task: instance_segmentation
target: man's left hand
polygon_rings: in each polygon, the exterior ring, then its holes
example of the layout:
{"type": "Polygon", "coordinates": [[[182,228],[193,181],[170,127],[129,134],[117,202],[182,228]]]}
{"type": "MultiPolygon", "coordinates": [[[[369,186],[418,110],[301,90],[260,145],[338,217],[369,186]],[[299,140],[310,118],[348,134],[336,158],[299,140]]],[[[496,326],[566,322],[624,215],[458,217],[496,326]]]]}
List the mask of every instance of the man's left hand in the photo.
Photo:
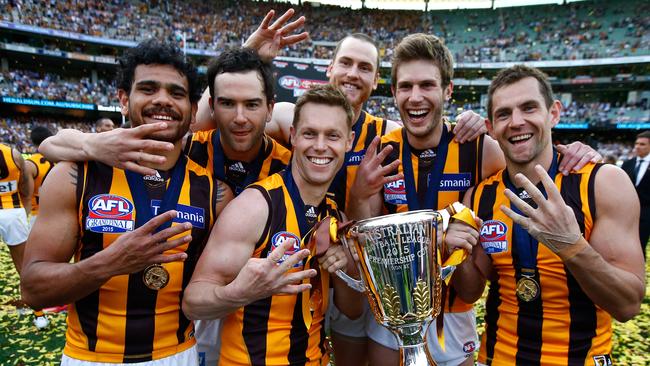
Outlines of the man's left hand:
{"type": "Polygon", "coordinates": [[[562,174],[566,176],[572,171],[577,171],[589,163],[597,163],[602,162],[603,156],[589,146],[580,142],[574,142],[565,146],[560,144],[556,145],[557,150],[563,155],[562,161],[559,163],[558,169],[562,174]]]}
{"type": "Polygon", "coordinates": [[[333,273],[340,269],[345,270],[348,265],[348,257],[345,252],[345,248],[341,245],[331,245],[328,249],[318,260],[320,265],[322,269],[327,271],[333,273]]]}
{"type": "Polygon", "coordinates": [[[472,141],[476,139],[487,132],[487,126],[483,117],[471,110],[468,110],[463,112],[456,117],[456,125],[453,131],[455,140],[460,143],[463,143],[468,141],[472,141]]]}

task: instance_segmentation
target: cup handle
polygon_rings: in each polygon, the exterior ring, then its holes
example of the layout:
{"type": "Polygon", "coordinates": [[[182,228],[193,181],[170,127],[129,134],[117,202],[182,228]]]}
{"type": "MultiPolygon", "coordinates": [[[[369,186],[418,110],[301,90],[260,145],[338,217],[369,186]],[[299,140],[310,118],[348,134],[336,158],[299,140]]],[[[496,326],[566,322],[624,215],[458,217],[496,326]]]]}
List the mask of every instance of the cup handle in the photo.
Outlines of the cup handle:
{"type": "Polygon", "coordinates": [[[359,280],[357,280],[353,278],[340,269],[335,272],[337,276],[341,279],[351,288],[357,291],[362,293],[365,292],[365,286],[363,282],[359,280]]]}

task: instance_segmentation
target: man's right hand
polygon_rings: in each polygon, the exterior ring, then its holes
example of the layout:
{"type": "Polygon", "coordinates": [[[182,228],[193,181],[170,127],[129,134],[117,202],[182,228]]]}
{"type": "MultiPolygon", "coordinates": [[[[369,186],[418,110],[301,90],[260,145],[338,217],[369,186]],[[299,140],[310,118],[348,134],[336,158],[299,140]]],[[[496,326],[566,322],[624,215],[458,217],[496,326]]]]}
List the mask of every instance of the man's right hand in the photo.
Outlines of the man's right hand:
{"type": "Polygon", "coordinates": [[[89,159],[99,161],[108,165],[146,175],[152,175],[156,173],[154,169],[144,166],[147,164],[160,164],[165,162],[165,157],[155,154],[160,152],[170,151],[174,148],[174,144],[167,142],[154,140],[145,138],[153,133],[167,128],[167,123],[162,122],[151,124],[144,124],[135,128],[125,129],[120,128],[105,132],[93,134],[88,134],[83,146],[83,149],[86,153],[89,159]]]}
{"type": "Polygon", "coordinates": [[[109,278],[116,275],[128,274],[140,271],[151,265],[185,260],[188,256],[185,252],[170,254],[163,254],[167,251],[190,242],[192,237],[188,234],[172,240],[168,239],[192,229],[191,223],[181,223],[160,231],[156,233],[156,228],[178,216],[176,211],[170,210],[153,218],[136,230],[122,235],[103,251],[110,260],[107,265],[113,270],[107,270],[109,278]]]}
{"type": "Polygon", "coordinates": [[[307,258],[309,254],[309,249],[300,250],[283,259],[286,252],[294,248],[295,239],[288,239],[270,253],[267,258],[250,258],[233,281],[227,286],[229,297],[235,301],[245,304],[278,294],[296,294],[310,289],[311,285],[302,283],[303,279],[314,277],[317,273],[315,269],[303,270],[291,272],[295,265],[307,258]]]}
{"type": "Polygon", "coordinates": [[[360,200],[366,199],[380,192],[385,184],[404,178],[403,173],[399,173],[394,175],[388,175],[399,168],[400,161],[396,160],[384,166],[381,165],[394,148],[389,145],[385,147],[377,154],[377,148],[380,141],[380,137],[375,137],[366,150],[365,155],[358,168],[355,180],[351,189],[350,196],[360,200]]]}
{"type": "Polygon", "coordinates": [[[282,48],[306,40],[310,35],[306,32],[295,34],[290,34],[304,24],[305,20],[304,16],[299,17],[298,19],[285,25],[286,22],[293,16],[295,11],[289,8],[283,15],[270,25],[269,25],[275,14],[275,10],[270,10],[265,17],[260,25],[250,37],[244,42],[244,47],[255,49],[263,60],[270,61],[274,59],[282,48]]]}

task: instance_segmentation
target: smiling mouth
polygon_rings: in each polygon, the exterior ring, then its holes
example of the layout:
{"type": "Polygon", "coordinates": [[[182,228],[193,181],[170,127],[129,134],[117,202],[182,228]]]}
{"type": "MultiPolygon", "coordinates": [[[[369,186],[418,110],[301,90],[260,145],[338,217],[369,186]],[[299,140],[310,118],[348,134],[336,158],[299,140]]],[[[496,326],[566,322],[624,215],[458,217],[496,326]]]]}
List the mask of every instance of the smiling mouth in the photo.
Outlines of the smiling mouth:
{"type": "Polygon", "coordinates": [[[415,119],[423,117],[427,114],[428,114],[429,110],[427,109],[415,109],[413,110],[407,110],[407,113],[410,118],[414,118],[415,119]]]}
{"type": "Polygon", "coordinates": [[[316,165],[326,165],[330,163],[333,159],[332,158],[316,157],[311,157],[309,158],[308,158],[310,162],[316,165]]]}
{"type": "Polygon", "coordinates": [[[514,144],[522,143],[529,140],[533,135],[529,133],[528,134],[524,134],[511,137],[507,140],[511,143],[514,144]]]}
{"type": "Polygon", "coordinates": [[[353,90],[355,91],[360,89],[360,87],[356,85],[348,83],[342,83],[341,86],[342,86],[344,90],[353,90]]]}

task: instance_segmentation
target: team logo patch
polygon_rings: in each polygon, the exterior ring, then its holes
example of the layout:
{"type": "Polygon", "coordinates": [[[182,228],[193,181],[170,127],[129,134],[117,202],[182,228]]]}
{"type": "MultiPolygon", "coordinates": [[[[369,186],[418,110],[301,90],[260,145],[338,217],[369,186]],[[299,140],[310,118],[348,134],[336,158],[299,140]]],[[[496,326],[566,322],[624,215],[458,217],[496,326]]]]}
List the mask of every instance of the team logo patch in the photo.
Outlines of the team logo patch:
{"type": "MultiPolygon", "coordinates": [[[[172,221],[177,223],[190,222],[194,228],[205,229],[205,210],[200,207],[196,207],[187,205],[177,204],[176,208],[177,216],[172,221]]],[[[151,207],[153,211],[154,216],[157,215],[161,204],[161,200],[151,200],[151,207]]]]}
{"type": "Polygon", "coordinates": [[[463,346],[463,352],[467,353],[468,354],[472,353],[476,350],[476,346],[474,341],[468,341],[470,342],[466,342],[463,346]]]}
{"type": "Polygon", "coordinates": [[[612,366],[613,364],[611,357],[608,353],[604,355],[599,355],[593,356],[594,365],[597,366],[612,366]]]}
{"type": "Polygon", "coordinates": [[[465,191],[470,188],[472,184],[471,180],[472,176],[471,173],[458,173],[456,174],[443,174],[440,180],[439,185],[439,191],[465,191]]]}
{"type": "Polygon", "coordinates": [[[346,165],[351,166],[356,166],[360,164],[364,156],[366,151],[362,150],[363,151],[351,152],[347,153],[346,156],[346,165]]]}
{"type": "Polygon", "coordinates": [[[86,229],[93,232],[100,233],[122,233],[134,230],[133,210],[134,206],[130,201],[120,196],[108,194],[101,194],[95,196],[90,199],[88,205],[89,211],[86,220],[86,229]]]}
{"type": "MultiPolygon", "coordinates": [[[[285,252],[283,256],[277,264],[282,264],[290,256],[294,254],[300,250],[300,238],[294,234],[290,232],[285,231],[281,231],[273,235],[271,242],[271,250],[269,253],[274,250],[278,247],[282,245],[286,240],[293,239],[295,240],[293,247],[285,252]]],[[[303,262],[301,261],[294,265],[294,268],[299,268],[303,266],[303,262]]]]}
{"type": "Polygon", "coordinates": [[[393,182],[387,183],[384,186],[384,201],[390,204],[407,204],[406,189],[404,180],[398,180],[393,182]]]}
{"type": "Polygon", "coordinates": [[[507,227],[503,222],[495,220],[488,220],[483,223],[480,232],[480,241],[482,246],[487,254],[492,254],[504,252],[508,251],[508,246],[506,234],[507,232],[507,227]]]}

